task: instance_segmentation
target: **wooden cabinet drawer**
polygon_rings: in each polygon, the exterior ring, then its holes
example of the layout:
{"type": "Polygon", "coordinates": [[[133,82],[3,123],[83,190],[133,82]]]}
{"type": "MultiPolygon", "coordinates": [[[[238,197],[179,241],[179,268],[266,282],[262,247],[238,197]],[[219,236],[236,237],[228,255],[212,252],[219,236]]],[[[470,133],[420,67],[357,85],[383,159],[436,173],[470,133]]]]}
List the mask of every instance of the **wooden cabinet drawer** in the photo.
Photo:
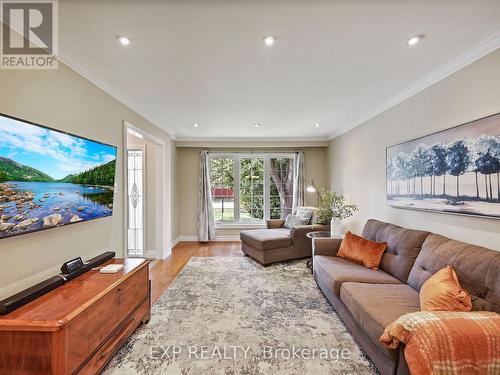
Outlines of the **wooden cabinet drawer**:
{"type": "Polygon", "coordinates": [[[120,326],[106,341],[77,374],[80,375],[95,375],[105,366],[127,338],[138,326],[149,312],[149,300],[145,300],[137,310],[124,322],[120,326]]]}
{"type": "Polygon", "coordinates": [[[77,370],[88,357],[88,355],[97,349],[107,338],[137,306],[144,301],[148,301],[148,267],[144,267],[132,275],[117,287],[113,289],[84,311],[68,325],[68,371],[72,373],[77,370]]]}
{"type": "Polygon", "coordinates": [[[142,301],[148,297],[149,289],[149,276],[148,269],[145,267],[129,278],[121,285],[117,289],[117,304],[119,315],[123,318],[132,312],[142,301]]]}
{"type": "Polygon", "coordinates": [[[116,292],[109,292],[96,303],[88,308],[68,325],[68,369],[70,373],[74,372],[88,356],[92,351],[96,349],[117,326],[124,317],[118,314],[117,303],[118,298],[116,292]]]}

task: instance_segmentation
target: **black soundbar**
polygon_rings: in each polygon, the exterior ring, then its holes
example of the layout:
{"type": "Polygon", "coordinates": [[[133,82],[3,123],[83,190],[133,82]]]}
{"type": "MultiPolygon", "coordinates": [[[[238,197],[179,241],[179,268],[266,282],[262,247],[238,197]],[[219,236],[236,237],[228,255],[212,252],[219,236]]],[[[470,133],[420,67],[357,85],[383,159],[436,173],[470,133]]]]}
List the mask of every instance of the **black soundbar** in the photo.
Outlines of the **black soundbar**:
{"type": "Polygon", "coordinates": [[[35,285],[9,297],[7,299],[0,301],[0,315],[4,315],[30,302],[56,288],[64,284],[64,279],[59,276],[54,276],[35,285]]]}
{"type": "Polygon", "coordinates": [[[114,258],[116,254],[114,253],[116,252],[105,252],[87,261],[84,267],[86,270],[85,272],[102,264],[114,258]]]}
{"type": "Polygon", "coordinates": [[[49,292],[53,290],[67,282],[96,267],[103,263],[104,263],[115,257],[115,252],[106,252],[87,261],[83,267],[70,274],[62,274],[56,275],[37,284],[5,299],[0,302],[0,315],[5,315],[49,292]]]}

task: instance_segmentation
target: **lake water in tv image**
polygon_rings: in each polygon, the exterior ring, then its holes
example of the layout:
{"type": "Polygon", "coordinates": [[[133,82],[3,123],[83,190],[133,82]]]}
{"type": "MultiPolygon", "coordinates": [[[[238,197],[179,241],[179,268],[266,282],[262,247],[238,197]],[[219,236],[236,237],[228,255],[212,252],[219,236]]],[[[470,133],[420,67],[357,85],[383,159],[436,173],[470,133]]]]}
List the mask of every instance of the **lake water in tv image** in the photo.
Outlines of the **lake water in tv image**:
{"type": "Polygon", "coordinates": [[[0,239],[110,216],[113,212],[113,201],[115,181],[117,147],[63,132],[5,115],[0,115],[0,239]]]}
{"type": "Polygon", "coordinates": [[[9,182],[0,183],[0,209],[2,222],[10,224],[4,226],[9,227],[8,231],[0,232],[0,238],[12,236],[21,233],[35,231],[50,227],[95,219],[112,215],[113,209],[113,191],[111,187],[89,186],[69,183],[49,182],[9,182]]]}

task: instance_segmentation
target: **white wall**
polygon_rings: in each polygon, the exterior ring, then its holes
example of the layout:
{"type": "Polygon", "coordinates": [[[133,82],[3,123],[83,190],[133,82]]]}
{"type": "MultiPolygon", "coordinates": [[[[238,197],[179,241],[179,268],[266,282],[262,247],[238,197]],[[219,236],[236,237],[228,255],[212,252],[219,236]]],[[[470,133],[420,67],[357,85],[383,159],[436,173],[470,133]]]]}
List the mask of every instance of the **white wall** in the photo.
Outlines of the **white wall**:
{"type": "MultiPolygon", "coordinates": [[[[0,241],[0,299],[56,273],[64,261],[80,256],[87,258],[107,250],[116,251],[118,255],[122,255],[124,234],[123,209],[124,196],[123,185],[124,180],[122,150],[124,142],[123,137],[123,121],[127,120],[165,142],[167,146],[166,165],[170,165],[171,141],[168,135],[108,95],[72,70],[60,63],[58,70],[0,70],[0,112],[117,146],[118,152],[116,181],[118,185],[115,196],[113,217],[100,219],[75,225],[38,232],[0,241]]],[[[171,232],[167,226],[166,231],[171,232]]]]}
{"type": "Polygon", "coordinates": [[[406,210],[389,207],[385,202],[385,149],[389,146],[486,116],[500,112],[500,49],[467,67],[347,133],[331,141],[329,149],[329,176],[331,188],[345,195],[353,202],[359,205],[360,211],[348,222],[348,228],[359,233],[367,219],[375,218],[411,228],[427,230],[467,242],[500,250],[500,220],[406,210]]]}

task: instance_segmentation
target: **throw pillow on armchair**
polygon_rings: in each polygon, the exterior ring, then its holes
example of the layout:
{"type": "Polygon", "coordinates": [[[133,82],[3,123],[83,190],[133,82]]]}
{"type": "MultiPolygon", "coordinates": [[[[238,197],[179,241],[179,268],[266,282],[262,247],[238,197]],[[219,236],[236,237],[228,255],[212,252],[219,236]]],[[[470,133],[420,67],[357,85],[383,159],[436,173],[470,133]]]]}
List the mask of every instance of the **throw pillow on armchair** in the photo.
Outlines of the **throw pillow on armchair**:
{"type": "Polygon", "coordinates": [[[287,228],[291,229],[297,226],[305,225],[309,225],[310,218],[306,218],[297,216],[292,214],[288,214],[290,215],[287,215],[284,227],[287,228]]]}

